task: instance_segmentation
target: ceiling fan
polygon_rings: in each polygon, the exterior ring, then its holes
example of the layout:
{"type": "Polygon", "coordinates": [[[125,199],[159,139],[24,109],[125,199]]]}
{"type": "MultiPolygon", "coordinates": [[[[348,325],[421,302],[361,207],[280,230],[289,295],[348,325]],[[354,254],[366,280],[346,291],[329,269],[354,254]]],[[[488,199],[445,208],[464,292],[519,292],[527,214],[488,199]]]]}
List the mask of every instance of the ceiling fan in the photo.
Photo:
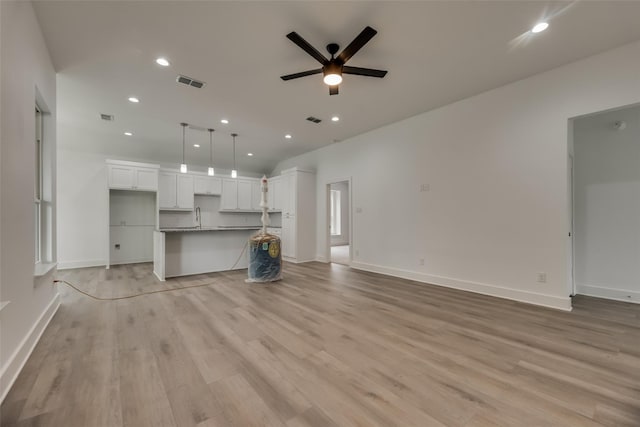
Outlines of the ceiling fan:
{"type": "Polygon", "coordinates": [[[378,32],[372,28],[368,26],[336,57],[335,55],[338,51],[340,47],[337,43],[331,43],[325,46],[332,58],[328,59],[312,46],[298,34],[295,32],[288,33],[286,37],[288,38],[315,59],[322,64],[322,68],[281,76],[281,79],[285,81],[316,74],[323,73],[324,77],[323,80],[329,87],[329,91],[330,95],[337,95],[339,92],[338,86],[342,81],[342,74],[348,74],[382,78],[387,74],[387,71],[365,68],[347,66],[344,64],[372,38],[378,32]]]}

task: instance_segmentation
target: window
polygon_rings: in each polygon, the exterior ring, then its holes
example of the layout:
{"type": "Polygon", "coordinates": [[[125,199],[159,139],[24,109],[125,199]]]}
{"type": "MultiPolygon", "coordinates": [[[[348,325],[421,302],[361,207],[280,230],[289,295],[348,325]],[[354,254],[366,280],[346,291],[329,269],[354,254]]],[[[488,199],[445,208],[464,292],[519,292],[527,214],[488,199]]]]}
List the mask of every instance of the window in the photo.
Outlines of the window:
{"type": "Polygon", "coordinates": [[[42,261],[42,232],[43,228],[42,201],[43,159],[42,152],[42,113],[36,104],[35,113],[35,123],[36,127],[35,132],[35,176],[34,199],[34,217],[35,221],[34,225],[35,245],[35,263],[38,264],[42,261]]]}
{"type": "Polygon", "coordinates": [[[341,235],[341,208],[340,204],[341,196],[341,192],[338,190],[330,190],[330,227],[331,235],[335,236],[337,235],[341,235]]]}

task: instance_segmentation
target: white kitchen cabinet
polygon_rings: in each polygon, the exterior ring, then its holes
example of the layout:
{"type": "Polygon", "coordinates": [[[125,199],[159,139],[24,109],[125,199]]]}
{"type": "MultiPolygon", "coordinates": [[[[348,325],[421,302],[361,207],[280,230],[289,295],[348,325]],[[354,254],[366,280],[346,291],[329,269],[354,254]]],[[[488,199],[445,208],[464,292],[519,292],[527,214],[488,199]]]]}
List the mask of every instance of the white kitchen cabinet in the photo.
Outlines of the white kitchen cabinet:
{"type": "Polygon", "coordinates": [[[242,179],[238,179],[237,192],[237,209],[242,210],[252,210],[252,181],[242,179]]]}
{"type": "Polygon", "coordinates": [[[139,163],[122,161],[107,160],[108,178],[108,188],[113,189],[133,190],[142,191],[157,191],[158,187],[158,165],[148,165],[139,163]]]}
{"type": "Polygon", "coordinates": [[[191,175],[180,174],[167,172],[162,172],[159,176],[158,201],[160,210],[193,210],[194,206],[194,177],[191,175]]]}
{"type": "Polygon", "coordinates": [[[307,262],[315,259],[316,214],[315,193],[315,173],[294,168],[282,172],[281,178],[282,192],[282,254],[285,259],[294,262],[307,262]]]}
{"type": "Polygon", "coordinates": [[[254,210],[261,211],[260,203],[262,196],[262,188],[261,181],[260,180],[256,181],[251,181],[251,209],[254,210]]]}
{"type": "Polygon", "coordinates": [[[237,209],[238,189],[238,183],[237,179],[230,179],[224,178],[222,184],[221,210],[233,210],[237,209]]]}
{"type": "Polygon", "coordinates": [[[203,195],[222,195],[222,180],[221,178],[205,176],[194,176],[194,194],[203,195]]]}
{"type": "Polygon", "coordinates": [[[255,187],[257,183],[259,192],[260,181],[252,178],[245,178],[229,179],[225,178],[222,182],[222,187],[221,210],[226,211],[234,211],[249,212],[259,210],[259,198],[256,204],[255,197],[256,192],[255,187]]]}
{"type": "Polygon", "coordinates": [[[278,176],[269,179],[268,203],[270,211],[282,211],[283,197],[283,187],[282,178],[278,176]]]}

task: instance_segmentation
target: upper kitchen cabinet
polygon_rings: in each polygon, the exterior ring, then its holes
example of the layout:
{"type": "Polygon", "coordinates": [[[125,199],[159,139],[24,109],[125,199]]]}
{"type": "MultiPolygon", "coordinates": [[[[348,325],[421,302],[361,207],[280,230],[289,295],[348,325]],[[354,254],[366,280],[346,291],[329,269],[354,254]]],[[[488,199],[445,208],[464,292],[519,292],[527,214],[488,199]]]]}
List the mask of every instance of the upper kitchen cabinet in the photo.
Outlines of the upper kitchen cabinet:
{"type": "Polygon", "coordinates": [[[282,211],[283,207],[283,181],[281,176],[273,177],[268,179],[268,199],[269,211],[282,211]]]}
{"type": "Polygon", "coordinates": [[[194,193],[198,195],[213,195],[218,196],[222,194],[222,179],[217,177],[201,176],[196,175],[194,178],[194,193]]]}
{"type": "Polygon", "coordinates": [[[159,173],[158,200],[159,210],[194,210],[194,176],[185,174],[166,172],[159,173]]]}
{"type": "Polygon", "coordinates": [[[132,190],[141,191],[158,191],[158,165],[125,161],[107,160],[108,180],[108,185],[110,189],[132,190]]]}
{"type": "Polygon", "coordinates": [[[260,180],[252,178],[224,178],[222,181],[222,190],[221,211],[252,212],[259,210],[259,200],[260,180]],[[257,184],[257,189],[258,193],[256,193],[255,186],[257,184]],[[257,204],[255,198],[258,197],[257,204]]]}
{"type": "Polygon", "coordinates": [[[256,181],[251,181],[251,209],[259,211],[261,210],[260,204],[262,195],[262,188],[261,181],[260,180],[256,181]]]}

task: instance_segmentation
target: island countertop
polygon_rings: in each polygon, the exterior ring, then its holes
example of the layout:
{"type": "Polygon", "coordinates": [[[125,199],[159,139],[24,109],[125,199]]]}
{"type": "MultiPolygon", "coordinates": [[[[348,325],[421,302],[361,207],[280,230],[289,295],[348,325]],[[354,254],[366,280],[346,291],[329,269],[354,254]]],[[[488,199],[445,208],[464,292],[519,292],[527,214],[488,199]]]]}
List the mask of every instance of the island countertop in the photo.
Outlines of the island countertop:
{"type": "Polygon", "coordinates": [[[214,227],[201,227],[203,228],[195,227],[188,227],[166,228],[160,228],[155,231],[162,232],[197,232],[220,231],[247,230],[259,230],[263,227],[257,226],[218,226],[214,227]]]}

